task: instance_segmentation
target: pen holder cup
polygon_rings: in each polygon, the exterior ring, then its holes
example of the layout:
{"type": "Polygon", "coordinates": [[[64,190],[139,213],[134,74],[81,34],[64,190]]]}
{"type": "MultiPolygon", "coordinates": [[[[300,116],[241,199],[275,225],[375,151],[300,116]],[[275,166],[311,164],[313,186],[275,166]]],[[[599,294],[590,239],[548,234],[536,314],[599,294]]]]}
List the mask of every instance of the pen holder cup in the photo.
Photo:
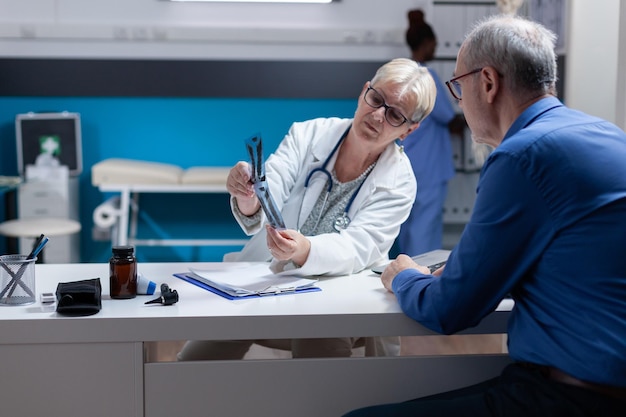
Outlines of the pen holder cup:
{"type": "Polygon", "coordinates": [[[36,301],[35,282],[35,263],[37,258],[30,259],[25,255],[2,255],[0,258],[0,305],[25,305],[34,303],[36,301]]]}

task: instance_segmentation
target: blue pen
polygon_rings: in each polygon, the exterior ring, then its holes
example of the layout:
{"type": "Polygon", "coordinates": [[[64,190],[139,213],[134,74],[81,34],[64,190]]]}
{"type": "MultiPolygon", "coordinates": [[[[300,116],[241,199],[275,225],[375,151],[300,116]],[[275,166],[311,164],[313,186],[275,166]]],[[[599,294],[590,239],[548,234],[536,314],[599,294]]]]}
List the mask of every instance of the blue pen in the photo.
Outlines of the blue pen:
{"type": "Polygon", "coordinates": [[[41,251],[47,243],[49,240],[49,238],[41,234],[39,243],[36,246],[28,256],[27,259],[32,259],[36,257],[41,251]]]}

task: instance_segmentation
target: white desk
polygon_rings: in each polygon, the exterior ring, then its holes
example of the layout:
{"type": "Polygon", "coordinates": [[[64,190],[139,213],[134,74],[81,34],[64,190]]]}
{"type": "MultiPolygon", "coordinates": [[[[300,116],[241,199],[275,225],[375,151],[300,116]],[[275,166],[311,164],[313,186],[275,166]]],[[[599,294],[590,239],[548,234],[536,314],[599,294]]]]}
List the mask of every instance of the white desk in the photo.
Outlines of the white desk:
{"type": "MultiPolygon", "coordinates": [[[[144,363],[143,342],[195,339],[234,339],[422,335],[433,334],[401,313],[394,296],[384,290],[377,275],[367,272],[352,276],[321,279],[319,292],[230,301],[173,277],[173,273],[184,272],[197,263],[143,263],[138,270],[158,284],[165,282],[179,293],[180,301],[173,306],[145,305],[154,296],[142,296],[129,300],[111,300],[108,295],[108,264],[41,264],[36,266],[37,293],[55,290],[58,282],[100,277],[103,287],[103,308],[95,316],[72,318],[59,316],[54,312],[44,311],[39,303],[28,306],[0,307],[0,367],[3,380],[0,401],[5,412],[12,416],[50,415],[55,416],[247,416],[337,416],[356,407],[383,402],[397,401],[467,385],[497,374],[509,359],[504,355],[490,356],[351,358],[144,363]]],[[[470,333],[504,333],[506,320],[512,305],[506,301],[470,333]]]]}

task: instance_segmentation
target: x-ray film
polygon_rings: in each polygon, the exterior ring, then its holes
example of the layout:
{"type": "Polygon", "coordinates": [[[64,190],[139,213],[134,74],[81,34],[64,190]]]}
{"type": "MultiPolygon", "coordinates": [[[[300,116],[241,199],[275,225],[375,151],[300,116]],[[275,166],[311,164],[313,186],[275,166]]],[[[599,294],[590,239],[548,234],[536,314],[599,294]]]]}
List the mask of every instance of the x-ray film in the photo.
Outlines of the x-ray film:
{"type": "Polygon", "coordinates": [[[255,192],[260,202],[262,208],[270,225],[276,229],[280,230],[286,228],[280,212],[277,207],[275,202],[270,192],[269,187],[265,179],[265,172],[262,147],[261,135],[256,135],[246,140],[246,147],[250,157],[252,181],[254,185],[255,192]]]}
{"type": "Polygon", "coordinates": [[[257,197],[258,197],[262,207],[271,226],[278,230],[284,229],[286,228],[280,212],[277,208],[274,200],[265,181],[257,183],[256,182],[254,186],[257,197]]]}
{"type": "Polygon", "coordinates": [[[250,158],[251,166],[252,182],[256,184],[256,183],[260,182],[265,181],[265,172],[263,156],[262,144],[262,140],[260,135],[256,135],[251,137],[246,140],[246,147],[250,158]]]}

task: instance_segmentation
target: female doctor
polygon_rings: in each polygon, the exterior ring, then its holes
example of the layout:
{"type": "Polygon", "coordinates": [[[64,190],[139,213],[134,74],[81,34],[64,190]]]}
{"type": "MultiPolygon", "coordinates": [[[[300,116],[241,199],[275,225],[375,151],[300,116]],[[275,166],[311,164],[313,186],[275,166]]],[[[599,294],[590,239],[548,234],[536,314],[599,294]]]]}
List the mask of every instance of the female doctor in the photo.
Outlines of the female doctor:
{"type": "MultiPolygon", "coordinates": [[[[419,122],[431,112],[436,98],[436,87],[428,70],[412,60],[402,58],[393,60],[380,67],[372,79],[364,84],[353,119],[321,118],[293,124],[274,154],[269,157],[265,165],[266,180],[287,228],[278,230],[270,226],[255,194],[248,162],[239,162],[230,171],[227,182],[233,214],[245,233],[253,236],[240,252],[225,255],[224,261],[271,261],[270,267],[276,274],[284,271],[301,276],[352,274],[388,260],[388,253],[403,223],[408,216],[416,194],[416,183],[410,161],[397,144],[419,126],[419,122]]],[[[196,342],[188,342],[178,356],[180,360],[242,358],[254,341],[196,342]]],[[[358,338],[294,340],[284,348],[291,349],[294,357],[349,356],[358,338]]],[[[279,347],[269,341],[266,346],[279,347]]]]}

